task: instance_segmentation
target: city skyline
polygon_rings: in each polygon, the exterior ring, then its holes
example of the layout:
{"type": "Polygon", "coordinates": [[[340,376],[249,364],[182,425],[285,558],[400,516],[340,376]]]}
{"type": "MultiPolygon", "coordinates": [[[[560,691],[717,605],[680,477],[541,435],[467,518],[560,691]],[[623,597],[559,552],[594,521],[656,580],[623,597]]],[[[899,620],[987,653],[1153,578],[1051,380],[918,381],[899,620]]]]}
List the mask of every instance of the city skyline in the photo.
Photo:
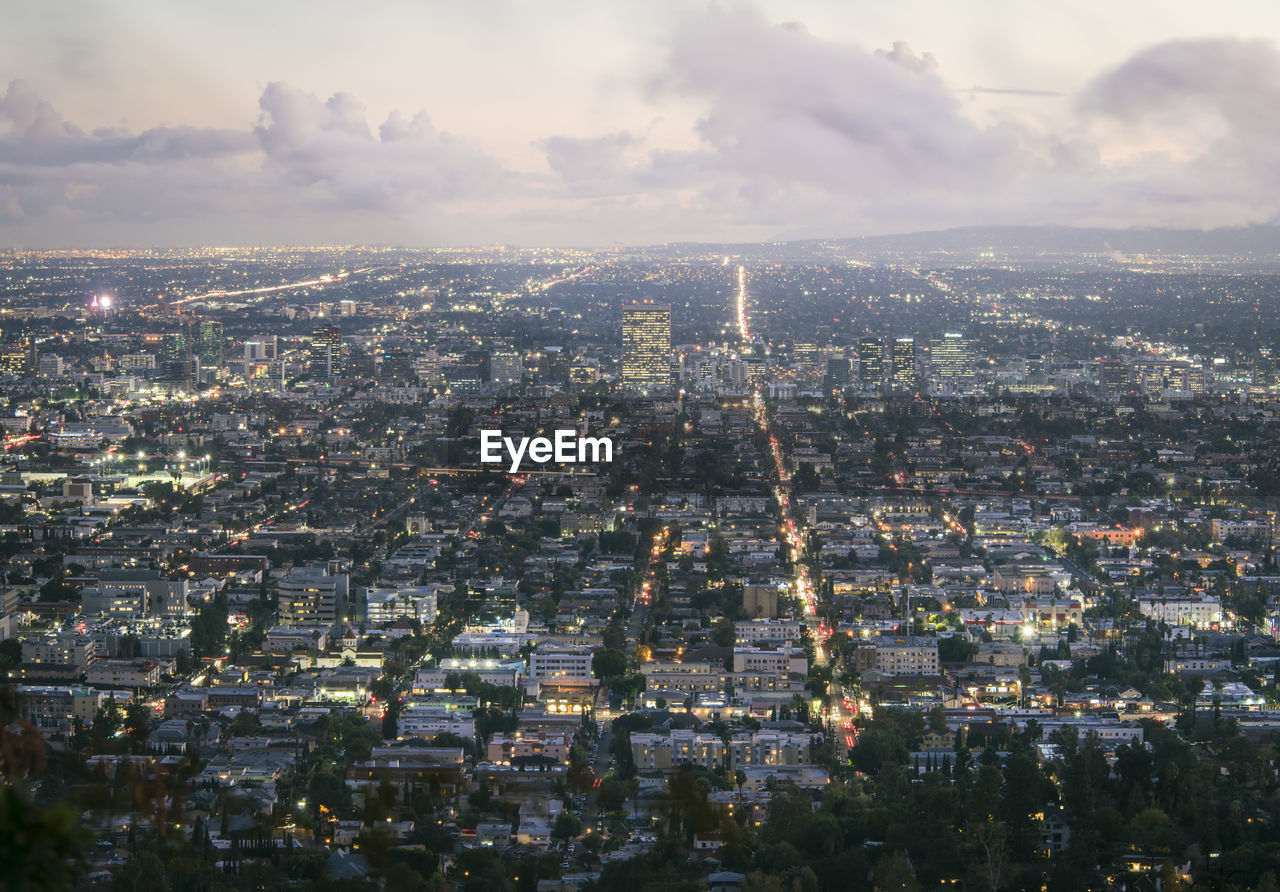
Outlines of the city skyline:
{"type": "Polygon", "coordinates": [[[151,4],[78,5],[81,16],[35,7],[14,11],[0,46],[0,248],[202,245],[206,244],[593,245],[847,237],[991,225],[1164,226],[1193,229],[1275,222],[1280,211],[1268,158],[1280,104],[1280,16],[1262,3],[1210,9],[1195,4],[1067,4],[1055,9],[920,3],[866,9],[766,2],[702,6],[540,5],[536,12],[510,3],[487,15],[442,6],[393,4],[353,21],[344,6],[277,4],[269,18],[171,10],[151,4]],[[271,36],[286,21],[292,40],[271,36]]]}

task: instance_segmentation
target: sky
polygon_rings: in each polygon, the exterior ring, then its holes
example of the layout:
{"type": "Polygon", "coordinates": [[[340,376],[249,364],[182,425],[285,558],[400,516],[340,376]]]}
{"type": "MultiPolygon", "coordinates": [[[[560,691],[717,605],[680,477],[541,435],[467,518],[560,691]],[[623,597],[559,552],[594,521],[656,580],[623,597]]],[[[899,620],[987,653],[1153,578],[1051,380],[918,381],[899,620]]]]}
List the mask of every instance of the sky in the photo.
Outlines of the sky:
{"type": "Polygon", "coordinates": [[[369,4],[315,0],[197,4],[134,0],[37,2],[10,0],[0,17],[0,249],[334,244],[588,246],[826,238],[996,225],[1212,228],[1278,222],[1280,199],[1280,6],[1270,2],[918,0],[850,0],[763,2],[431,0],[369,4]]]}

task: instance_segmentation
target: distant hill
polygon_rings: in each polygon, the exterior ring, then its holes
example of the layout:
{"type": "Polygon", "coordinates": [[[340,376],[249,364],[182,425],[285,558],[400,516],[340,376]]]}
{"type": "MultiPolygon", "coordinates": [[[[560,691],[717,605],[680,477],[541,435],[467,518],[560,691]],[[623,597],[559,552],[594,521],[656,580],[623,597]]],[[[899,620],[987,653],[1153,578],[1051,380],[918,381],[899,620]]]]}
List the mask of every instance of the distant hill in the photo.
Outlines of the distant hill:
{"type": "Polygon", "coordinates": [[[672,259],[710,259],[719,255],[767,261],[797,261],[826,259],[841,255],[945,255],[954,260],[972,260],[989,251],[1001,258],[1029,261],[1061,259],[1065,257],[1108,256],[1115,261],[1131,255],[1222,257],[1268,266],[1280,263],[1280,225],[1257,226],[1196,230],[1163,228],[1129,229],[1085,228],[1058,226],[969,227],[911,233],[832,239],[783,240],[758,243],[673,243],[625,250],[645,256],[672,259]]]}
{"type": "Polygon", "coordinates": [[[1274,257],[1280,253],[1280,225],[1260,225],[1247,227],[1194,230],[1160,228],[1129,229],[1080,228],[1053,226],[1031,227],[973,227],[904,234],[833,240],[835,244],[854,250],[952,251],[966,253],[994,250],[1017,254],[1106,253],[1111,252],[1210,255],[1246,255],[1274,257]]]}

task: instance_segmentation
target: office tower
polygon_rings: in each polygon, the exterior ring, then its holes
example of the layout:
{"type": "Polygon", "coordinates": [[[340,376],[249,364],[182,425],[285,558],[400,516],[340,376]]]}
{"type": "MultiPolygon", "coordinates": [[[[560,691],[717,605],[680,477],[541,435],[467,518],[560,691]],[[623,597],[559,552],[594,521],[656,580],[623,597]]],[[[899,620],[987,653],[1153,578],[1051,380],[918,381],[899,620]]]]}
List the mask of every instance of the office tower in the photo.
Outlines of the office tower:
{"type": "Polygon", "coordinates": [[[454,364],[445,370],[445,378],[450,390],[460,393],[479,393],[491,379],[491,360],[489,352],[485,350],[471,350],[466,352],[454,364]]]}
{"type": "Polygon", "coordinates": [[[1252,369],[1252,382],[1255,386],[1268,387],[1274,386],[1277,382],[1277,364],[1275,359],[1265,347],[1253,360],[1252,369]]]}
{"type": "Polygon", "coordinates": [[[961,333],[950,332],[945,334],[942,339],[934,342],[931,351],[931,361],[936,377],[943,380],[970,380],[976,375],[976,361],[972,342],[961,333]]]}
{"type": "Polygon", "coordinates": [[[914,387],[916,383],[916,356],[914,338],[907,337],[896,339],[892,347],[892,357],[893,363],[892,380],[895,386],[914,387]]]}
{"type": "Polygon", "coordinates": [[[357,311],[357,303],[353,300],[343,300],[339,302],[339,311],[341,316],[354,316],[357,311]]]}
{"type": "Polygon", "coordinates": [[[331,574],[328,566],[321,562],[310,566],[295,567],[280,581],[278,592],[280,621],[283,626],[306,626],[327,627],[342,619],[347,608],[349,592],[349,578],[347,574],[331,574]]]}
{"type": "Polygon", "coordinates": [[[162,378],[170,384],[190,389],[195,378],[194,363],[192,352],[192,343],[189,327],[181,330],[165,334],[162,340],[161,356],[162,378]]]}
{"type": "Polygon", "coordinates": [[[816,368],[820,353],[818,345],[814,342],[798,341],[793,345],[793,354],[797,365],[805,372],[816,368]]]}
{"type": "Polygon", "coordinates": [[[826,364],[826,374],[824,380],[824,387],[827,391],[842,390],[851,384],[851,361],[844,358],[829,358],[826,364]]]}
{"type": "Polygon", "coordinates": [[[746,386],[748,379],[748,366],[745,361],[734,359],[725,362],[719,367],[724,383],[734,389],[740,390],[746,386]]]}
{"type": "Polygon", "coordinates": [[[38,377],[43,378],[59,378],[63,377],[66,371],[66,366],[62,358],[56,355],[44,355],[39,358],[37,370],[38,377]]]}
{"type": "Polygon", "coordinates": [[[341,333],[338,328],[326,325],[319,325],[314,328],[309,358],[310,375],[314,378],[336,378],[342,375],[341,333]]]}
{"type": "Polygon", "coordinates": [[[865,338],[858,341],[858,354],[860,381],[864,386],[882,386],[885,382],[884,345],[880,339],[865,338]]]}
{"type": "Polygon", "coordinates": [[[541,384],[563,384],[568,382],[571,368],[569,352],[559,346],[545,346],[538,355],[538,378],[541,384]]]}
{"type": "Polygon", "coordinates": [[[198,333],[198,342],[196,351],[202,367],[217,368],[222,363],[223,335],[223,326],[221,322],[214,320],[204,320],[199,324],[198,333]]]}
{"type": "Polygon", "coordinates": [[[624,389],[640,392],[648,392],[669,386],[670,380],[671,328],[669,305],[644,303],[627,306],[623,310],[623,349],[621,382],[624,389]]]}
{"type": "Polygon", "coordinates": [[[348,378],[363,379],[371,379],[375,377],[377,371],[375,358],[373,354],[357,346],[352,346],[344,359],[344,373],[348,378]]]}
{"type": "Polygon", "coordinates": [[[518,351],[509,349],[494,350],[490,355],[490,380],[495,384],[506,386],[519,385],[523,377],[523,364],[521,355],[518,351]]]}
{"type": "Polygon", "coordinates": [[[277,359],[277,337],[273,335],[256,337],[244,342],[244,360],[252,362],[269,362],[277,359]]]}
{"type": "Polygon", "coordinates": [[[20,342],[6,343],[0,351],[0,373],[23,376],[33,374],[36,367],[31,361],[32,350],[28,344],[20,342]]]}
{"type": "Polygon", "coordinates": [[[414,365],[414,358],[410,352],[404,349],[387,349],[383,354],[378,367],[378,376],[385,380],[399,380],[406,381],[416,376],[414,365]]]}
{"type": "Polygon", "coordinates": [[[1099,364],[1099,382],[1102,390],[1109,395],[1116,395],[1129,392],[1131,388],[1131,370],[1129,364],[1118,360],[1107,360],[1099,364]]]}

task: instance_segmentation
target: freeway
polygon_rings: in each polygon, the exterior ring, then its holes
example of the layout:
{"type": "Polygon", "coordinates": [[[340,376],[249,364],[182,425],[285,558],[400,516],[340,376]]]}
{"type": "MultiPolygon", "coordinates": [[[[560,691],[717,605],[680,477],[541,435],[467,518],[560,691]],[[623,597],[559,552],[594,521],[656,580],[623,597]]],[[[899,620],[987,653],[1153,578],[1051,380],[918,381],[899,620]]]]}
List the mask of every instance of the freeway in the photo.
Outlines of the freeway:
{"type": "MultiPolygon", "coordinates": [[[[277,285],[235,290],[216,290],[167,302],[170,307],[184,305],[205,300],[265,294],[337,283],[354,276],[371,272],[388,267],[368,267],[360,269],[322,275],[316,278],[277,285]]],[[[142,307],[142,309],[157,309],[161,304],[153,304],[142,307]]]]}

